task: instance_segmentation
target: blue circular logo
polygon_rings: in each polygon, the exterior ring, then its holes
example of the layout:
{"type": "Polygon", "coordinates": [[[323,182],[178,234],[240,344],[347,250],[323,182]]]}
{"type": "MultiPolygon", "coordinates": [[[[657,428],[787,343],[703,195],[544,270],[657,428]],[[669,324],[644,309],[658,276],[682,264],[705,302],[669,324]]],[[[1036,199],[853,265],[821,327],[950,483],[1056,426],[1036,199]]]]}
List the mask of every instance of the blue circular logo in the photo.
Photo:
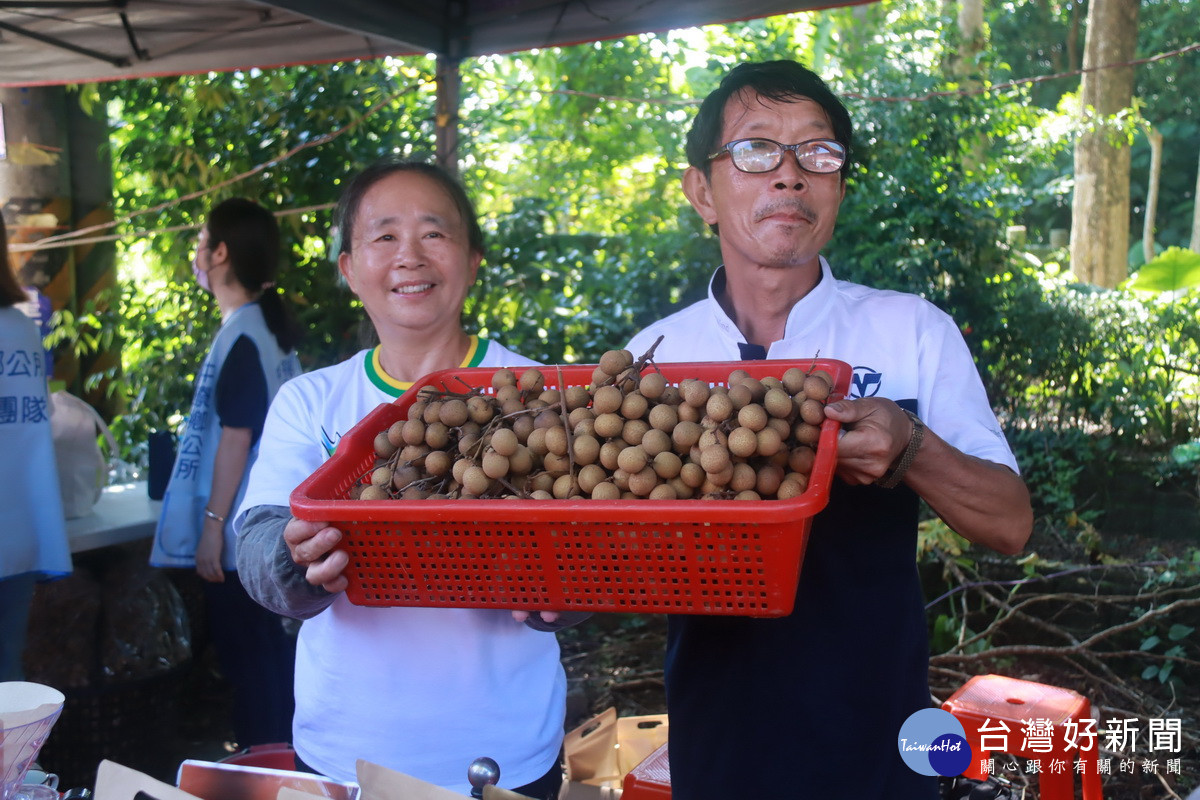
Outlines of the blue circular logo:
{"type": "Polygon", "coordinates": [[[965,732],[961,722],[949,712],[935,707],[918,711],[909,716],[901,728],[898,737],[898,747],[900,755],[909,768],[921,775],[951,777],[960,775],[969,767],[972,757],[972,751],[965,738],[965,732]]]}

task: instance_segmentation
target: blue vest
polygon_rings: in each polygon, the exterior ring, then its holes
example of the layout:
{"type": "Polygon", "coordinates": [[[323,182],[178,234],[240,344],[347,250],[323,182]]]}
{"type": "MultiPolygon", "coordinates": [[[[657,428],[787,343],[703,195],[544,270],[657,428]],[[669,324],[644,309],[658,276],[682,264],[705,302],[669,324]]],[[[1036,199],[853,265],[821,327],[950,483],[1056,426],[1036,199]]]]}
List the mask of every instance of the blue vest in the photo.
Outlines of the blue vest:
{"type": "MultiPolygon", "coordinates": [[[[210,499],[215,459],[222,428],[215,406],[215,394],[221,369],[235,342],[243,335],[250,337],[257,348],[266,381],[268,401],[273,398],[282,384],[299,373],[299,363],[294,352],[283,353],[266,324],[258,303],[249,303],[239,308],[222,324],[196,378],[192,408],[179,443],[170,481],[165,494],[150,561],[153,566],[190,567],[195,565],[195,552],[202,532],[205,508],[210,499]]],[[[233,528],[233,510],[240,505],[258,449],[257,441],[251,448],[243,476],[224,527],[223,570],[236,570],[236,539],[233,528]]]]}

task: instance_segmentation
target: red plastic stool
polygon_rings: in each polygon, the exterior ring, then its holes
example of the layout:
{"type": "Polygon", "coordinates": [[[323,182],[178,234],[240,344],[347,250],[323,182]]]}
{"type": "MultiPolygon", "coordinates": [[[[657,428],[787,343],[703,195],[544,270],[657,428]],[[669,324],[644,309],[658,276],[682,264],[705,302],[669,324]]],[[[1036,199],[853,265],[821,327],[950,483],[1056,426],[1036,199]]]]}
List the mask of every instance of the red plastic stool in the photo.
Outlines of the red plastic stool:
{"type": "Polygon", "coordinates": [[[624,776],[621,800],[668,800],[671,796],[671,786],[667,743],[663,744],[624,776]]]}
{"type": "Polygon", "coordinates": [[[988,776],[987,763],[993,750],[1032,759],[1049,760],[1052,768],[1039,770],[1038,783],[1041,800],[1073,800],[1076,756],[1082,764],[1082,800],[1102,800],[1101,780],[1098,770],[1098,735],[1094,726],[1086,728],[1083,720],[1092,720],[1090,701],[1076,692],[1063,688],[997,675],[974,676],[941,705],[962,723],[973,754],[972,763],[964,773],[964,777],[981,780],[988,776]],[[1024,729],[1030,720],[1048,720],[1052,728],[1048,736],[1031,742],[1026,740],[1024,729]],[[1088,732],[1088,741],[1080,736],[1080,732],[1088,732]],[[1064,766],[1054,770],[1055,761],[1064,766]]]}

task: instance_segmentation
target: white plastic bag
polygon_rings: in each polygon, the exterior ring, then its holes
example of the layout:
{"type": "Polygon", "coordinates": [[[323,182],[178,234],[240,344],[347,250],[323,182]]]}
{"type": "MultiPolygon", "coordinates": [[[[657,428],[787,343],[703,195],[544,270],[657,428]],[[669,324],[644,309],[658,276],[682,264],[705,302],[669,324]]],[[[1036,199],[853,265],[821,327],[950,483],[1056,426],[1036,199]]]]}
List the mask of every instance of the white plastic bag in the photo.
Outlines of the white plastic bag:
{"type": "Polygon", "coordinates": [[[50,418],[63,508],[66,519],[78,518],[90,513],[108,480],[108,462],[101,451],[97,436],[103,435],[113,457],[117,452],[116,443],[104,420],[88,403],[64,391],[55,391],[50,396],[50,418]]]}

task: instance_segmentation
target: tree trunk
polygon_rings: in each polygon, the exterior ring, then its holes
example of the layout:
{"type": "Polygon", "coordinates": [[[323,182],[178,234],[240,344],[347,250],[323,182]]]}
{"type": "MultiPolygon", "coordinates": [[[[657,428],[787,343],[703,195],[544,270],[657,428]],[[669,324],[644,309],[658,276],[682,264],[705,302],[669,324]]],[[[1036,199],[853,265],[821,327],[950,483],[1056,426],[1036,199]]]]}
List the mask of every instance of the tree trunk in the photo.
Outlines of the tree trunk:
{"type": "MultiPolygon", "coordinates": [[[[1077,142],[1075,152],[1075,187],[1072,211],[1071,268],[1080,280],[1112,288],[1128,277],[1130,148],[1121,142],[1107,121],[1132,103],[1133,67],[1117,67],[1085,73],[1082,79],[1080,103],[1082,115],[1091,120],[1077,142]]],[[[1083,67],[1088,69],[1127,62],[1133,58],[1136,46],[1139,0],[1092,0],[1089,8],[1083,67]]]]}
{"type": "Polygon", "coordinates": [[[1194,252],[1200,253],[1200,162],[1198,162],[1197,169],[1197,176],[1196,189],[1193,195],[1194,204],[1191,237],[1190,240],[1190,249],[1194,252]]]}
{"type": "Polygon", "coordinates": [[[1162,157],[1163,153],[1163,135],[1147,123],[1146,132],[1151,150],[1151,161],[1143,229],[1143,251],[1145,263],[1149,263],[1155,256],[1155,233],[1157,204],[1160,185],[1162,157]]]}

